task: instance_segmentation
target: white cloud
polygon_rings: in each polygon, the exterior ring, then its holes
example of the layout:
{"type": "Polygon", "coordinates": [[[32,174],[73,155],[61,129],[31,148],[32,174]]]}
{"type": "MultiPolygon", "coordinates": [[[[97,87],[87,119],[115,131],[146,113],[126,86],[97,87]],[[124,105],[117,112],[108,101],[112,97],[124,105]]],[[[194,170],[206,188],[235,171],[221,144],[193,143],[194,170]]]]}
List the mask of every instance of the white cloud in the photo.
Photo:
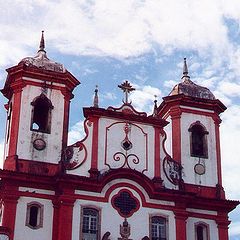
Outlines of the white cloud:
{"type": "Polygon", "coordinates": [[[147,86],[141,86],[135,85],[133,86],[137,89],[130,95],[130,98],[132,101],[133,106],[139,111],[144,111],[148,113],[148,114],[152,114],[153,113],[154,101],[155,99],[154,95],[156,95],[158,99],[160,98],[162,94],[160,90],[160,89],[146,85],[147,86]]]}
{"type": "Polygon", "coordinates": [[[222,160],[223,178],[225,188],[227,192],[227,197],[235,199],[239,199],[240,197],[239,186],[235,183],[240,182],[239,168],[240,170],[240,163],[239,159],[240,153],[239,143],[240,129],[240,106],[234,105],[230,106],[222,116],[221,133],[222,160]]]}
{"type": "Polygon", "coordinates": [[[164,51],[169,53],[169,49],[189,49],[196,50],[201,55],[208,55],[212,52],[218,56],[222,56],[228,52],[231,48],[231,44],[228,38],[228,33],[227,28],[224,23],[223,18],[233,18],[238,21],[240,17],[235,9],[240,9],[240,5],[239,1],[228,1],[227,5],[224,1],[210,1],[204,0],[200,2],[194,1],[154,0],[150,1],[128,0],[114,1],[110,0],[94,1],[72,1],[63,0],[59,1],[16,1],[9,7],[9,1],[5,1],[1,6],[1,35],[0,39],[1,45],[8,51],[3,51],[1,64],[3,65],[9,61],[13,61],[21,56],[25,56],[25,51],[29,52],[29,46],[36,48],[36,43],[42,29],[46,30],[47,47],[51,46],[65,53],[77,55],[81,54],[92,55],[111,56],[121,58],[125,58],[138,56],[152,50],[155,43],[164,51]],[[12,16],[16,17],[12,22],[12,16]],[[10,55],[12,59],[7,59],[10,55]]]}
{"type": "Polygon", "coordinates": [[[85,135],[84,128],[83,123],[84,125],[83,121],[80,121],[78,122],[71,127],[70,126],[70,130],[68,134],[68,145],[70,145],[74,143],[83,139],[85,135]]]}
{"type": "Polygon", "coordinates": [[[232,82],[225,82],[227,81],[223,82],[223,81],[219,83],[219,88],[218,86],[219,91],[223,92],[226,96],[232,97],[239,96],[240,98],[240,84],[239,84],[232,82]]]}
{"type": "Polygon", "coordinates": [[[111,92],[108,92],[101,95],[100,93],[100,101],[102,98],[108,100],[113,100],[117,99],[116,95],[115,94],[111,92]]]}
{"type": "MultiPolygon", "coordinates": [[[[235,237],[239,236],[240,232],[239,225],[240,227],[240,221],[232,223],[231,224],[231,228],[229,230],[229,235],[232,236],[237,236],[235,237]]],[[[238,238],[236,238],[236,240],[240,239],[238,238]]]]}

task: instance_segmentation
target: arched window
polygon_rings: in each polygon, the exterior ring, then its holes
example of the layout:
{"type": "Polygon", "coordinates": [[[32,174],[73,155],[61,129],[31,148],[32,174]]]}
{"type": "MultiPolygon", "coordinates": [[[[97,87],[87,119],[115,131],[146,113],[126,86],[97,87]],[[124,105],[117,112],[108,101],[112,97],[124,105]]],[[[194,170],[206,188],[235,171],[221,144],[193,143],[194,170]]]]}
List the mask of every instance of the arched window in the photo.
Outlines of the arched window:
{"type": "Polygon", "coordinates": [[[43,94],[40,95],[30,104],[33,105],[32,116],[31,126],[31,130],[46,133],[50,133],[51,121],[51,111],[53,108],[53,107],[50,100],[43,94]]]}
{"type": "Polygon", "coordinates": [[[209,234],[208,225],[204,223],[199,223],[195,224],[195,237],[196,235],[195,239],[198,240],[209,240],[209,234]]]}
{"type": "Polygon", "coordinates": [[[153,240],[167,240],[167,219],[165,217],[159,216],[154,216],[150,217],[150,239],[153,240]]]}
{"type": "Polygon", "coordinates": [[[43,205],[39,203],[35,202],[32,202],[27,204],[27,209],[26,222],[26,226],[27,226],[33,229],[37,229],[43,226],[43,205]]]}
{"type": "Polygon", "coordinates": [[[81,226],[82,240],[98,240],[99,238],[99,231],[100,227],[99,220],[99,211],[93,208],[83,208],[82,211],[82,219],[81,226]]]}
{"type": "Polygon", "coordinates": [[[207,139],[207,135],[208,133],[203,125],[198,121],[196,122],[190,126],[189,130],[190,134],[190,150],[191,156],[196,157],[204,158],[208,158],[207,139]]]}

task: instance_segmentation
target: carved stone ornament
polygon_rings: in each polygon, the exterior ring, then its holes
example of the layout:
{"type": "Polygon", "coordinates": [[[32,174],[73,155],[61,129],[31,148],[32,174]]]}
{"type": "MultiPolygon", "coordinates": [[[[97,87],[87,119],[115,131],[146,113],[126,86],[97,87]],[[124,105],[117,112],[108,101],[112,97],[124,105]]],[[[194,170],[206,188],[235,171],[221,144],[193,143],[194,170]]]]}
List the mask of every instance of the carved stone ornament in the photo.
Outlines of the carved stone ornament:
{"type": "Polygon", "coordinates": [[[42,139],[38,138],[33,141],[33,146],[35,149],[40,151],[45,149],[46,147],[46,142],[42,139]]]}
{"type": "Polygon", "coordinates": [[[182,179],[182,166],[177,162],[173,160],[170,156],[166,156],[163,161],[163,169],[165,174],[167,178],[172,184],[176,185],[180,184],[179,183],[182,179]]]}
{"type": "Polygon", "coordinates": [[[129,222],[128,224],[126,217],[122,225],[120,225],[120,232],[121,238],[118,238],[118,240],[130,240],[129,237],[131,234],[131,228],[129,222]]]}
{"type": "Polygon", "coordinates": [[[198,163],[194,166],[194,170],[196,174],[201,175],[205,174],[205,166],[203,164],[199,163],[198,163]]]}
{"type": "Polygon", "coordinates": [[[84,144],[80,142],[78,142],[74,144],[70,146],[69,146],[64,150],[63,155],[63,161],[64,165],[67,170],[71,170],[75,169],[80,166],[84,163],[87,157],[87,150],[84,144]]]}

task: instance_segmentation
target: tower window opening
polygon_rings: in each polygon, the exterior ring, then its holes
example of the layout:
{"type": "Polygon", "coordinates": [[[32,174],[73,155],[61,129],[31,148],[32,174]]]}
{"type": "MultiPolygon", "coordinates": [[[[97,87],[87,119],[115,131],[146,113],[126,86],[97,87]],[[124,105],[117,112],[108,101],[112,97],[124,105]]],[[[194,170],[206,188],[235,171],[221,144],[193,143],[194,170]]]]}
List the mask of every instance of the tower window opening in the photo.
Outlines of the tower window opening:
{"type": "Polygon", "coordinates": [[[33,105],[32,117],[31,130],[33,131],[37,131],[45,133],[50,133],[51,119],[51,111],[53,108],[53,107],[50,100],[43,94],[42,94],[34,100],[31,104],[33,105]]]}
{"type": "Polygon", "coordinates": [[[195,230],[196,240],[208,240],[209,238],[208,230],[208,226],[202,223],[197,224],[195,226],[195,230]]]}
{"type": "Polygon", "coordinates": [[[208,133],[203,125],[202,126],[198,120],[197,122],[190,126],[192,127],[189,128],[190,136],[190,148],[191,156],[196,157],[204,158],[208,158],[207,141],[207,135],[208,133]]]}
{"type": "Polygon", "coordinates": [[[27,205],[26,225],[27,226],[33,229],[37,229],[43,226],[43,205],[40,204],[36,202],[32,202],[27,205]]]}
{"type": "Polygon", "coordinates": [[[32,206],[30,209],[29,225],[33,226],[31,227],[35,227],[37,226],[38,214],[39,208],[36,206],[32,206]]]}

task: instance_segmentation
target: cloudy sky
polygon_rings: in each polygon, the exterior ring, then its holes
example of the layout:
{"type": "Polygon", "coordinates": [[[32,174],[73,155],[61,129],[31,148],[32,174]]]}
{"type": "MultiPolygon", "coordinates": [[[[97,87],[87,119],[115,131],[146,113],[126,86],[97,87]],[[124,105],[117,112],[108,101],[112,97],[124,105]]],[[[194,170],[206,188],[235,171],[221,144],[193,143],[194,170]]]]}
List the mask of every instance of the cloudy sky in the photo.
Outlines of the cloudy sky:
{"type": "MultiPolygon", "coordinates": [[[[240,0],[97,0],[62,1],[54,0],[6,0],[1,2],[0,17],[0,85],[2,89],[6,76],[5,69],[16,64],[23,58],[27,56],[34,56],[38,49],[41,30],[45,30],[46,49],[49,58],[61,63],[81,81],[81,85],[74,91],[75,97],[72,101],[71,109],[69,143],[82,137],[82,107],[92,105],[92,98],[95,86],[99,85],[100,107],[106,107],[110,105],[120,106],[122,98],[122,94],[116,86],[127,78],[137,89],[132,95],[133,104],[139,110],[151,112],[153,105],[154,95],[157,95],[159,101],[170,92],[171,88],[181,79],[183,58],[187,57],[191,79],[198,84],[208,87],[228,108],[222,115],[221,135],[223,171],[224,184],[228,199],[240,199],[240,173],[240,149],[239,145],[240,135],[240,34],[239,30],[240,18],[240,0]]],[[[240,239],[240,207],[230,215],[232,222],[230,229],[231,240],[240,239]]],[[[0,122],[5,122],[6,115],[3,106],[6,101],[1,95],[0,100],[0,122]]],[[[0,130],[0,153],[2,153],[4,138],[4,126],[0,130]]]]}

